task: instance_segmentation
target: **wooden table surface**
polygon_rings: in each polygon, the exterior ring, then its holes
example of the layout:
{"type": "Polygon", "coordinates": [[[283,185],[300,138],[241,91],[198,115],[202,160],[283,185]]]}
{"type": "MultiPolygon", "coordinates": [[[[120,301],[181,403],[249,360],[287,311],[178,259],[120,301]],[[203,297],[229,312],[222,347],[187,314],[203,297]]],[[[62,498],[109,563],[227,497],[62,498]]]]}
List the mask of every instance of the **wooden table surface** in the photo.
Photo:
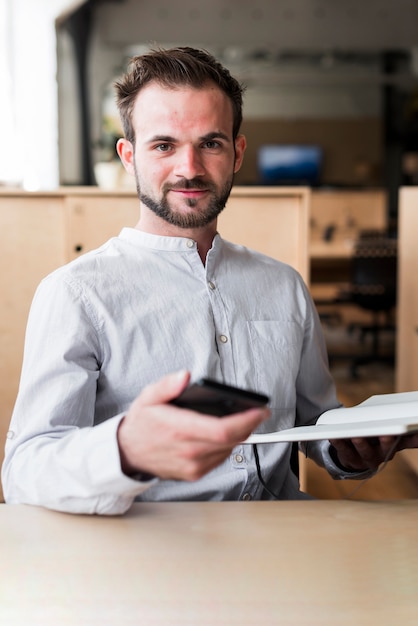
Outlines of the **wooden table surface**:
{"type": "Polygon", "coordinates": [[[137,504],[123,517],[76,516],[27,506],[0,505],[0,622],[2,626],[96,625],[100,626],[243,625],[328,625],[349,626],[418,624],[418,500],[385,502],[323,501],[137,504]]]}

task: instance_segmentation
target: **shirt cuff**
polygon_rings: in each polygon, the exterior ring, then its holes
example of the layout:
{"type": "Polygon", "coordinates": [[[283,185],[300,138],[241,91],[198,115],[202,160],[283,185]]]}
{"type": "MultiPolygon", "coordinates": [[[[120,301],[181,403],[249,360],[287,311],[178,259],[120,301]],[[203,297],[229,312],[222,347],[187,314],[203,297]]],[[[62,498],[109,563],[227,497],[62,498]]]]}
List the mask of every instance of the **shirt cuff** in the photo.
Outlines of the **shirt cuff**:
{"type": "Polygon", "coordinates": [[[323,457],[324,465],[329,474],[335,479],[344,480],[350,479],[353,480],[359,480],[368,478],[374,476],[377,470],[356,470],[352,471],[343,468],[334,461],[331,455],[330,451],[331,447],[331,443],[327,441],[327,445],[323,449],[323,457]]]}
{"type": "Polygon", "coordinates": [[[152,485],[156,483],[159,479],[143,472],[139,472],[131,477],[127,475],[122,471],[117,435],[118,428],[121,421],[125,414],[122,413],[92,428],[92,433],[96,440],[94,449],[95,453],[90,458],[90,463],[94,464],[96,468],[92,469],[92,475],[95,475],[100,486],[103,491],[121,495],[128,495],[135,496],[139,495],[146,490],[152,485]]]}

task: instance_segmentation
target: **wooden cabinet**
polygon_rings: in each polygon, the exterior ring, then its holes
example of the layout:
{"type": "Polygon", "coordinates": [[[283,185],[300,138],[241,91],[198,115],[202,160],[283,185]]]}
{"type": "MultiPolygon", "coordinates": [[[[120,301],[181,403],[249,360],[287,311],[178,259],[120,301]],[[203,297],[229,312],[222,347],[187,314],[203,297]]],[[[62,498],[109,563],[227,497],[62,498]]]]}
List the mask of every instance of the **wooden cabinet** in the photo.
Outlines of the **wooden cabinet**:
{"type": "Polygon", "coordinates": [[[334,228],[333,235],[336,239],[343,239],[366,229],[383,229],[387,226],[386,205],[386,191],[379,189],[368,190],[316,190],[312,192],[310,224],[312,240],[323,239],[329,226],[334,228]]]}
{"type": "MultiPolygon", "coordinates": [[[[405,187],[400,189],[399,202],[398,255],[398,293],[397,316],[396,363],[396,392],[418,390],[418,284],[417,280],[418,262],[418,245],[417,241],[418,225],[418,187],[405,187]]],[[[418,474],[418,450],[407,450],[402,453],[418,474]]]]}
{"type": "MultiPolygon", "coordinates": [[[[135,226],[139,218],[139,200],[133,191],[104,192],[94,188],[63,188],[56,192],[44,193],[27,193],[9,190],[0,190],[0,236],[2,260],[0,271],[0,287],[3,305],[0,312],[0,465],[3,458],[4,442],[17,391],[21,368],[26,320],[34,292],[41,279],[57,267],[100,245],[112,236],[118,235],[123,226],[135,226]]],[[[306,189],[244,188],[233,188],[228,204],[219,221],[219,230],[225,238],[254,248],[293,265],[308,280],[307,234],[310,191],[306,189]]]]}
{"type": "Polygon", "coordinates": [[[399,203],[398,282],[397,327],[396,362],[396,391],[403,391],[418,390],[418,284],[417,280],[418,262],[418,245],[417,241],[418,225],[418,187],[405,187],[400,190],[399,203]]]}
{"type": "Polygon", "coordinates": [[[311,201],[309,245],[311,259],[317,259],[349,258],[352,253],[354,242],[360,231],[373,229],[382,230],[387,227],[386,191],[377,189],[375,190],[345,190],[313,191],[311,201]]]}
{"type": "Polygon", "coordinates": [[[342,285],[350,280],[350,260],[353,254],[355,243],[361,230],[383,230],[387,228],[386,191],[377,189],[364,190],[314,190],[312,193],[309,232],[309,247],[311,290],[314,299],[318,302],[326,300],[331,300],[336,297],[342,285]]]}
{"type": "Polygon", "coordinates": [[[310,207],[310,190],[303,188],[250,187],[236,187],[232,191],[226,207],[219,217],[218,230],[225,239],[248,246],[267,255],[287,263],[296,268],[308,283],[309,277],[308,234],[308,226],[310,207]]]}
{"type": "Polygon", "coordinates": [[[139,201],[135,193],[105,193],[93,190],[82,189],[71,192],[63,196],[63,207],[66,217],[66,254],[67,260],[71,260],[90,250],[95,249],[112,237],[117,235],[124,226],[134,227],[139,219],[139,201]]]}

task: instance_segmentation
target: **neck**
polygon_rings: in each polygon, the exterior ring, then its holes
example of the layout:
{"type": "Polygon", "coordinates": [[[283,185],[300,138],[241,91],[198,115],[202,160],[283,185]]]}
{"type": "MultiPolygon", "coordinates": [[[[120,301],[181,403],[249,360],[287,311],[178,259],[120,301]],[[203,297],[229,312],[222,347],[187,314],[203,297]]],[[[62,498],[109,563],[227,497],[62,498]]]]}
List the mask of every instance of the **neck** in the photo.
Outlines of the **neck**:
{"type": "Polygon", "coordinates": [[[197,244],[198,252],[204,266],[208,252],[212,246],[213,240],[217,232],[217,219],[206,226],[201,228],[184,229],[174,225],[170,224],[156,215],[145,207],[141,206],[141,216],[135,228],[143,232],[160,236],[188,238],[194,240],[197,244]]]}

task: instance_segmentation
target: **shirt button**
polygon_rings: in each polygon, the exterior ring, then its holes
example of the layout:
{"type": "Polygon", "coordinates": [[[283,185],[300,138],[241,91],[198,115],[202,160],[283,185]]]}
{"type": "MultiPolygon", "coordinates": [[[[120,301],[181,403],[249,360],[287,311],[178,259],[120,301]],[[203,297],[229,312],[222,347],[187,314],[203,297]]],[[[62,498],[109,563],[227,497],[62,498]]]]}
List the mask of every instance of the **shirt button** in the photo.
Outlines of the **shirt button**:
{"type": "Polygon", "coordinates": [[[224,335],[220,335],[219,338],[222,343],[227,343],[228,341],[228,337],[224,335]]]}
{"type": "Polygon", "coordinates": [[[235,462],[238,463],[242,463],[244,459],[242,455],[240,454],[236,454],[234,457],[235,462]]]}
{"type": "Polygon", "coordinates": [[[187,240],[186,244],[188,248],[193,248],[195,244],[195,242],[194,241],[189,239],[190,240],[187,240]]]}
{"type": "Polygon", "coordinates": [[[6,435],[6,438],[9,439],[13,439],[15,434],[14,431],[10,430],[9,430],[6,435]]]}
{"type": "Polygon", "coordinates": [[[252,496],[248,492],[243,494],[242,499],[244,501],[248,501],[252,500],[252,496]]]}
{"type": "Polygon", "coordinates": [[[210,282],[209,280],[208,285],[211,290],[215,290],[216,286],[215,285],[211,280],[210,282]]]}

